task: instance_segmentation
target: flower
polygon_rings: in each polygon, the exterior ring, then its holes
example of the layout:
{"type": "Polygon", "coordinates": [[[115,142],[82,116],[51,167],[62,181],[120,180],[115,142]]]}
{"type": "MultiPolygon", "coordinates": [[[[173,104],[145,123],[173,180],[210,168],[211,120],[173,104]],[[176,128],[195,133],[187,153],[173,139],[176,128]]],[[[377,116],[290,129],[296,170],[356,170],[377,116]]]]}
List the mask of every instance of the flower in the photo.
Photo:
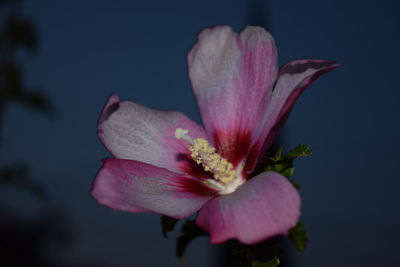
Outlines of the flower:
{"type": "Polygon", "coordinates": [[[288,63],[278,71],[276,49],[272,36],[260,27],[246,27],[241,33],[237,33],[227,26],[217,26],[202,31],[188,56],[189,75],[204,126],[200,126],[179,112],[155,110],[132,102],[121,102],[116,94],[111,96],[100,117],[98,128],[99,137],[115,158],[106,158],[94,181],[92,195],[100,203],[113,209],[131,212],[151,212],[177,218],[185,218],[199,211],[195,223],[209,234],[211,243],[218,243],[234,238],[249,245],[279,234],[286,234],[297,222],[300,215],[300,197],[297,191],[285,177],[275,172],[266,172],[250,177],[257,163],[270,146],[289,113],[295,101],[310,83],[323,74],[337,67],[337,62],[322,60],[299,60],[288,63]]]}

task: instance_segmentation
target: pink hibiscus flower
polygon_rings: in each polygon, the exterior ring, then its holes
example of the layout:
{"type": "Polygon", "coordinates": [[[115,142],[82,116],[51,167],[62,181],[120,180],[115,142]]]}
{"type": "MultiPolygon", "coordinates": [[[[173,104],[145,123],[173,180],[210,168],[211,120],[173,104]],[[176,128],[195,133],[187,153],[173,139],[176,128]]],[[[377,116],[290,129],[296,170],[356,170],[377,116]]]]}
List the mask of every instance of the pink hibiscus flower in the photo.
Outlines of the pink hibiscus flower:
{"type": "Polygon", "coordinates": [[[92,195],[100,203],[113,209],[131,212],[151,212],[177,218],[185,218],[199,211],[195,223],[210,235],[210,242],[217,243],[235,238],[246,244],[252,244],[276,235],[285,234],[296,224],[300,215],[300,197],[297,191],[285,177],[275,172],[265,172],[251,178],[252,172],[265,151],[269,148],[296,100],[309,84],[321,75],[337,67],[337,62],[322,60],[299,60],[288,63],[278,71],[276,49],[272,36],[261,27],[247,27],[239,34],[226,26],[218,26],[201,31],[197,42],[188,55],[189,74],[203,123],[203,128],[179,112],[154,110],[132,102],[120,102],[118,95],[112,95],[102,112],[98,127],[98,133],[102,141],[115,158],[106,158],[94,181],[92,195]]]}

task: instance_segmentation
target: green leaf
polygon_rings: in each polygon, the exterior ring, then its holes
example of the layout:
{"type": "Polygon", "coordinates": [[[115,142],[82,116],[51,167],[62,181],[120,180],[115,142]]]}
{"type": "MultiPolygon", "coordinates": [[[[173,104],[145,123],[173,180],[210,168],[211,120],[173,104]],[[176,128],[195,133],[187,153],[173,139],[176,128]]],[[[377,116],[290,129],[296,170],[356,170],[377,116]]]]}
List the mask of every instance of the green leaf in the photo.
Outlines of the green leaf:
{"type": "Polygon", "coordinates": [[[295,148],[290,151],[284,156],[284,160],[287,161],[292,161],[297,158],[303,156],[308,156],[312,154],[312,151],[310,150],[310,146],[302,144],[298,144],[295,148]]]}
{"type": "Polygon", "coordinates": [[[274,162],[280,161],[282,158],[283,147],[279,147],[274,153],[271,157],[268,158],[274,162]]]}
{"type": "Polygon", "coordinates": [[[304,224],[300,222],[299,222],[295,227],[291,229],[289,233],[289,237],[293,242],[296,247],[299,251],[303,251],[305,250],[307,246],[308,236],[307,232],[304,227],[304,224]]]}
{"type": "Polygon", "coordinates": [[[294,167],[289,167],[287,168],[282,171],[282,173],[284,176],[289,177],[293,176],[294,172],[294,167]]]}
{"type": "Polygon", "coordinates": [[[279,259],[275,257],[270,261],[252,261],[252,267],[277,267],[280,263],[279,259]]]}
{"type": "Polygon", "coordinates": [[[42,92],[38,91],[33,91],[35,92],[24,92],[15,96],[15,99],[24,105],[30,108],[49,114],[51,114],[55,112],[55,108],[47,97],[42,92]]]}
{"type": "MultiPolygon", "coordinates": [[[[288,178],[292,177],[294,173],[295,169],[293,163],[296,158],[303,156],[307,156],[312,154],[312,151],[310,150],[310,146],[299,144],[295,148],[291,150],[286,154],[282,155],[283,148],[281,147],[268,155],[265,159],[261,165],[261,169],[256,170],[255,175],[261,172],[266,171],[273,171],[278,172],[288,178]]],[[[296,188],[300,190],[300,184],[296,182],[291,179],[289,179],[296,188]]]]}
{"type": "Polygon", "coordinates": [[[167,216],[161,216],[160,221],[161,219],[162,233],[165,239],[166,238],[167,238],[168,231],[169,232],[173,231],[176,225],[179,220],[177,219],[172,218],[167,216]]]}
{"type": "Polygon", "coordinates": [[[176,256],[182,261],[183,261],[186,248],[191,241],[200,236],[206,235],[207,234],[196,225],[194,220],[187,220],[183,226],[182,227],[181,232],[182,234],[177,238],[176,251],[176,256]]]}

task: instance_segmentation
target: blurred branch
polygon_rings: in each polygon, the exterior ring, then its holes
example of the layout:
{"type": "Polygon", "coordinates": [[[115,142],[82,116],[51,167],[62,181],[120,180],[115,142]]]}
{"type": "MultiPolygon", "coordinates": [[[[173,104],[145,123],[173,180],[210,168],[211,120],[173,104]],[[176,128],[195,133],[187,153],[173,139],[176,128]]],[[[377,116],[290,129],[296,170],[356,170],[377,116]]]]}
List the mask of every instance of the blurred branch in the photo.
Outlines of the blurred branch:
{"type": "Polygon", "coordinates": [[[27,91],[23,89],[23,74],[21,66],[17,64],[10,63],[0,66],[0,78],[3,82],[3,85],[0,89],[0,104],[10,100],[13,100],[18,102],[29,108],[35,109],[49,115],[54,113],[56,109],[54,106],[46,96],[46,95],[38,90],[32,91],[27,91]]]}
{"type": "MultiPolygon", "coordinates": [[[[21,14],[21,0],[0,0],[0,5],[2,13],[0,15],[4,17],[3,25],[0,25],[0,128],[2,125],[5,105],[10,101],[15,101],[20,103],[29,108],[37,110],[49,115],[55,111],[54,107],[46,96],[41,91],[27,91],[23,81],[23,66],[19,62],[17,56],[22,49],[32,53],[36,52],[38,44],[37,31],[34,22],[21,14]]],[[[42,187],[36,182],[30,178],[27,165],[19,163],[3,167],[0,171],[0,184],[12,185],[32,193],[41,200],[44,196],[44,192],[42,187]]]]}
{"type": "Polygon", "coordinates": [[[49,115],[54,114],[56,110],[54,106],[50,101],[42,92],[38,91],[34,91],[32,92],[25,92],[21,94],[18,94],[14,96],[16,101],[17,101],[29,108],[38,110],[39,111],[49,115]]]}
{"type": "Polygon", "coordinates": [[[43,189],[40,184],[36,182],[29,177],[29,167],[25,164],[19,163],[7,166],[0,169],[0,185],[11,185],[30,192],[38,198],[43,200],[45,197],[45,193],[43,189]]]}
{"type": "Polygon", "coordinates": [[[23,81],[23,66],[19,64],[16,55],[22,49],[32,53],[37,51],[38,44],[37,31],[34,22],[30,19],[21,15],[20,1],[0,1],[0,7],[7,5],[10,9],[6,11],[4,23],[0,27],[0,116],[6,102],[13,100],[18,102],[29,108],[35,109],[49,115],[55,111],[55,107],[45,95],[45,94],[39,91],[27,91],[23,81]]]}
{"type": "Polygon", "coordinates": [[[36,52],[38,44],[37,36],[35,27],[33,22],[29,19],[16,16],[10,16],[6,19],[3,31],[4,37],[3,41],[7,42],[7,45],[13,49],[24,48],[28,50],[28,51],[32,53],[36,52]]]}

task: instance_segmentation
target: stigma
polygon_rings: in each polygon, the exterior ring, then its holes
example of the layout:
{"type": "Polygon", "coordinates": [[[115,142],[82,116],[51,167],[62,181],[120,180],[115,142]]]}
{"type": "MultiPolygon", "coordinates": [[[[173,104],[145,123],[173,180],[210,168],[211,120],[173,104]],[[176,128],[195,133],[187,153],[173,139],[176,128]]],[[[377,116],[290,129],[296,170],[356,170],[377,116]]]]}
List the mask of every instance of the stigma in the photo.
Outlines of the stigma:
{"type": "Polygon", "coordinates": [[[183,139],[189,143],[189,149],[191,152],[191,157],[197,164],[202,165],[203,169],[212,173],[215,179],[216,180],[225,184],[232,182],[237,177],[236,172],[233,165],[224,158],[219,155],[206,139],[202,138],[198,138],[192,139],[188,134],[188,130],[177,128],[175,132],[175,137],[178,139],[183,139]]]}

